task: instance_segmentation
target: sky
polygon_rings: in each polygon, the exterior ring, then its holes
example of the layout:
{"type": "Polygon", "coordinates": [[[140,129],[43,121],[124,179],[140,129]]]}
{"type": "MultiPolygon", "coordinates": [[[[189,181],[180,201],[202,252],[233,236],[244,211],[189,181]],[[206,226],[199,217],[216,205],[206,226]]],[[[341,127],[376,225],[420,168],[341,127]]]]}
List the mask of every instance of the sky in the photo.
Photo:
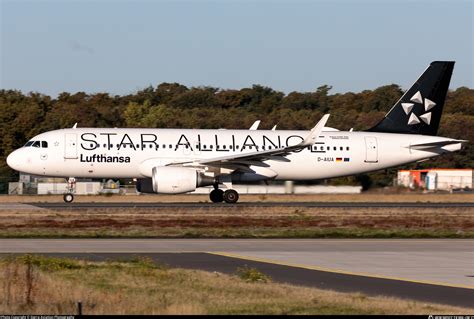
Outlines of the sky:
{"type": "Polygon", "coordinates": [[[176,82],[189,86],[210,86],[226,89],[238,89],[258,84],[286,93],[294,91],[309,92],[324,84],[332,86],[332,93],[356,92],[394,83],[406,90],[433,60],[454,60],[456,63],[450,89],[465,86],[473,88],[474,51],[473,46],[473,1],[446,0],[418,1],[399,0],[357,1],[342,0],[326,1],[146,1],[119,0],[47,1],[0,0],[1,19],[0,64],[0,88],[5,89],[17,89],[26,92],[34,91],[54,96],[61,92],[84,91],[88,93],[106,92],[122,95],[164,82],[176,82]]]}

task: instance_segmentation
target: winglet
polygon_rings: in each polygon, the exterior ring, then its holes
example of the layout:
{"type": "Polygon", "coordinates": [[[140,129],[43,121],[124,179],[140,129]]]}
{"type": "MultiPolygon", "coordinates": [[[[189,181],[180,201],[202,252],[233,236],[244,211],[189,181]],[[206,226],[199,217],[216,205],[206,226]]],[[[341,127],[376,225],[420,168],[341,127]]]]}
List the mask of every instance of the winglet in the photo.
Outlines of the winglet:
{"type": "Polygon", "coordinates": [[[260,120],[256,120],[258,121],[255,121],[249,129],[250,130],[257,130],[258,127],[261,121],[260,120]]]}
{"type": "Polygon", "coordinates": [[[72,128],[75,129],[77,128],[78,123],[75,123],[72,128]]]}
{"type": "Polygon", "coordinates": [[[300,146],[304,146],[302,147],[313,145],[316,141],[318,137],[322,130],[325,126],[330,114],[325,114],[321,119],[315,126],[311,131],[309,135],[300,143],[300,146]]]}
{"type": "Polygon", "coordinates": [[[272,129],[270,130],[275,131],[277,126],[278,125],[274,125],[272,129]]]}

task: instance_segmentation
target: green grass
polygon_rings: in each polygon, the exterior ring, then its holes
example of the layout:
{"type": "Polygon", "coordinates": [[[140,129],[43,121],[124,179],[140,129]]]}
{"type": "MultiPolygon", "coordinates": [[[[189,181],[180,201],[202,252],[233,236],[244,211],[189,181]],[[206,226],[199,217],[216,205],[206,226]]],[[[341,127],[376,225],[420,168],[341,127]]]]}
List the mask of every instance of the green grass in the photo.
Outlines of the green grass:
{"type": "Polygon", "coordinates": [[[252,267],[245,266],[241,268],[237,268],[237,274],[239,277],[247,282],[261,282],[265,283],[270,282],[272,281],[271,277],[261,272],[257,269],[252,267]]]}

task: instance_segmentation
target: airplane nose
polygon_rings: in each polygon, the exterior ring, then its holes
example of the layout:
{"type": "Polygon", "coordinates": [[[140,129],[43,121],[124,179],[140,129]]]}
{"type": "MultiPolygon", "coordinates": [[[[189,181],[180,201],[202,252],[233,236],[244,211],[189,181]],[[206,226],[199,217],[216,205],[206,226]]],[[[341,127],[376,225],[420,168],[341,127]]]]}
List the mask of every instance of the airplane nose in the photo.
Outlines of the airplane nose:
{"type": "Polygon", "coordinates": [[[21,163],[20,160],[21,160],[21,156],[19,150],[15,150],[9,155],[8,156],[6,160],[8,166],[13,169],[18,171],[21,163]]]}

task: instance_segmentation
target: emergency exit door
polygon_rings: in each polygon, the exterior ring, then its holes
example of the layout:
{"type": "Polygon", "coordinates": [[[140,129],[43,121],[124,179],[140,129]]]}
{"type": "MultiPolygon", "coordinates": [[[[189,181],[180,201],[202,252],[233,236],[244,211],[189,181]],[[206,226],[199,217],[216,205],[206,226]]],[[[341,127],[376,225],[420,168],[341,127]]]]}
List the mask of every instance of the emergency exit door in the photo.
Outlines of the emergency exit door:
{"type": "Polygon", "coordinates": [[[378,153],[377,138],[375,137],[365,137],[366,155],[365,162],[372,163],[377,163],[378,161],[378,153]]]}
{"type": "Polygon", "coordinates": [[[69,159],[75,159],[78,157],[77,154],[77,134],[75,133],[66,133],[65,136],[65,149],[64,158],[69,159]]]}

